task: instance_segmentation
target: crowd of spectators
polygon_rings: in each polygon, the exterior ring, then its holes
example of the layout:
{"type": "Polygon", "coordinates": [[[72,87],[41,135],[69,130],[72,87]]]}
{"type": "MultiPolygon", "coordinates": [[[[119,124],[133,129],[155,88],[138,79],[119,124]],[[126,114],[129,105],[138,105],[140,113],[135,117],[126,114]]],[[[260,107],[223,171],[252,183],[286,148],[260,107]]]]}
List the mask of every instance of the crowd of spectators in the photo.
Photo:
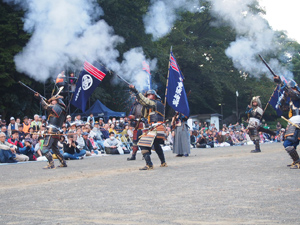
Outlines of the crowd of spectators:
{"type": "MultiPolygon", "coordinates": [[[[73,119],[69,114],[66,119],[66,120],[61,129],[59,136],[58,146],[63,155],[66,160],[82,159],[87,156],[93,156],[106,153],[113,154],[127,154],[131,151],[133,132],[133,127],[131,127],[127,117],[118,119],[112,118],[105,123],[103,118],[95,119],[92,113],[86,120],[82,120],[80,115],[78,115],[73,119]]],[[[1,120],[0,145],[0,162],[5,163],[27,161],[47,161],[42,152],[47,126],[47,122],[45,117],[37,115],[32,119],[25,116],[23,119],[11,117],[8,124],[5,120],[1,120]]],[[[56,158],[55,153],[52,158],[56,158]]]]}
{"type": "MultiPolygon", "coordinates": [[[[248,131],[244,125],[237,122],[236,124],[223,125],[222,129],[218,131],[214,124],[208,125],[205,121],[203,124],[200,122],[194,121],[191,130],[190,128],[190,133],[191,143],[193,147],[203,148],[212,147],[218,147],[238,145],[242,145],[253,144],[248,134],[248,131]]],[[[267,133],[259,132],[260,143],[273,142],[280,142],[284,141],[285,130],[278,121],[276,128],[276,136],[270,135],[267,133]]],[[[263,128],[270,129],[267,124],[264,124],[263,128]]]]}
{"type": "MultiPolygon", "coordinates": [[[[134,127],[131,126],[127,117],[121,118],[110,118],[108,121],[104,122],[103,118],[95,118],[92,114],[84,121],[79,114],[73,118],[68,114],[66,120],[61,129],[58,145],[65,159],[70,160],[82,159],[85,157],[103,154],[126,154],[131,152],[133,133],[134,127]]],[[[42,152],[47,126],[47,122],[45,116],[34,115],[33,119],[26,116],[23,119],[11,117],[9,123],[4,120],[0,120],[1,129],[0,136],[0,162],[5,163],[9,162],[32,161],[47,161],[42,152]]],[[[236,124],[223,125],[222,129],[218,131],[214,124],[200,123],[195,120],[190,128],[190,134],[191,146],[195,148],[204,148],[252,144],[246,129],[243,124],[236,123],[236,124]]],[[[285,131],[278,122],[276,127],[277,131],[276,136],[271,136],[265,133],[260,132],[260,143],[271,142],[283,142],[285,131]]],[[[164,144],[172,146],[173,142],[173,138],[170,124],[167,124],[167,139],[164,144]]],[[[268,129],[267,123],[263,128],[268,129]]],[[[52,155],[56,159],[55,154],[52,155]]]]}

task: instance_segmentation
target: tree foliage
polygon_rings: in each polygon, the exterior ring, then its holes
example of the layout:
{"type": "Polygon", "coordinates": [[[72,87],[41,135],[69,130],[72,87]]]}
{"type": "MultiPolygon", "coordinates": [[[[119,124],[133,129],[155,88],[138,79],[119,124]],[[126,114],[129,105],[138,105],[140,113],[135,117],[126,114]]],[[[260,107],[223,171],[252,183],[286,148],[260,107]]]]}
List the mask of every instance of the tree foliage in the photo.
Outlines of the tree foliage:
{"type": "MultiPolygon", "coordinates": [[[[105,14],[101,18],[114,28],[116,34],[123,37],[126,41],[117,47],[121,55],[130,49],[136,47],[142,47],[147,58],[157,58],[158,62],[156,71],[152,71],[153,81],[157,84],[158,94],[164,98],[169,56],[171,46],[180,68],[184,75],[184,84],[187,91],[192,90],[189,99],[191,114],[210,113],[221,113],[220,104],[223,104],[224,117],[234,114],[236,109],[236,90],[239,94],[238,100],[239,112],[243,112],[253,95],[260,95],[262,102],[266,104],[275,86],[272,80],[264,76],[257,78],[246,75],[234,68],[232,61],[225,54],[225,50],[236,37],[236,32],[226,25],[219,27],[210,26],[216,18],[211,17],[209,3],[206,3],[204,12],[192,13],[186,12],[180,14],[180,18],[175,24],[169,34],[157,41],[153,41],[151,35],[145,33],[143,18],[148,9],[150,0],[134,1],[126,0],[120,1],[112,0],[108,1],[98,0],[105,14]]],[[[1,88],[0,103],[0,113],[5,116],[20,116],[27,115],[31,116],[35,113],[41,113],[38,103],[27,90],[20,87],[17,81],[22,81],[41,93],[51,93],[51,80],[43,84],[36,82],[25,75],[17,72],[14,63],[14,56],[21,51],[28,41],[31,35],[24,33],[22,19],[24,12],[4,3],[0,3],[0,50],[0,84],[1,88]],[[48,87],[47,91],[43,90],[48,87]]],[[[132,100],[127,87],[113,84],[112,75],[108,74],[90,98],[90,105],[99,99],[110,108],[117,111],[129,111],[132,100]]],[[[298,43],[288,39],[284,33],[278,32],[282,41],[282,47],[278,53],[267,57],[278,57],[283,66],[287,66],[294,74],[296,80],[300,81],[300,58],[299,53],[300,47],[298,43]],[[278,55],[287,55],[284,59],[278,55]]],[[[276,118],[275,112],[269,107],[265,114],[268,119],[276,118]]],[[[253,6],[252,10],[258,13],[262,11],[253,6]]]]}

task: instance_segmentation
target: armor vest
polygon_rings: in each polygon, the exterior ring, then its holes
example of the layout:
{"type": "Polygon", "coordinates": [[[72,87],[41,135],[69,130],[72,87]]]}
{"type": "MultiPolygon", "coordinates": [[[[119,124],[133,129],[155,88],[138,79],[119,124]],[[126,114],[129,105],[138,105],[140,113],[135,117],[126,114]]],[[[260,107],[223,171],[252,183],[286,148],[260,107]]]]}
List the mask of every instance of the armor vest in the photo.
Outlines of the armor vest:
{"type": "Polygon", "coordinates": [[[49,112],[48,121],[48,125],[52,125],[60,129],[62,126],[64,122],[66,117],[66,113],[65,108],[64,108],[58,104],[57,104],[52,107],[51,106],[51,111],[49,112]]]}
{"type": "Polygon", "coordinates": [[[255,109],[254,107],[250,114],[252,118],[253,117],[256,118],[260,120],[261,120],[263,112],[263,111],[260,107],[256,107],[255,109]]]}
{"type": "Polygon", "coordinates": [[[149,123],[155,123],[164,121],[164,106],[160,101],[156,100],[155,99],[155,103],[156,103],[154,108],[150,108],[149,111],[149,117],[148,119],[149,123]]]}
{"type": "Polygon", "coordinates": [[[143,113],[142,115],[142,110],[143,106],[141,104],[137,103],[136,102],[133,106],[132,110],[130,114],[134,115],[137,120],[139,118],[142,117],[143,113]]]}

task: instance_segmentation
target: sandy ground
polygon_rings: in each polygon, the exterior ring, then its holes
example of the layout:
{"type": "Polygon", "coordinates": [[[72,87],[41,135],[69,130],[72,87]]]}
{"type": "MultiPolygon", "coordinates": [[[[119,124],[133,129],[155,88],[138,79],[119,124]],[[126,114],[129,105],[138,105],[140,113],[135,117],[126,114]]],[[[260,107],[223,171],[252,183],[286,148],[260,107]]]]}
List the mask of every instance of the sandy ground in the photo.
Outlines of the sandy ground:
{"type": "Polygon", "coordinates": [[[249,153],[253,146],[246,146],[200,149],[192,149],[190,157],[177,158],[170,150],[165,152],[166,159],[169,167],[160,169],[158,157],[154,151],[152,155],[155,170],[139,172],[138,168],[146,164],[139,153],[136,161],[126,161],[127,155],[93,157],[77,161],[68,161],[68,167],[51,170],[45,170],[41,169],[47,162],[38,162],[1,165],[0,206],[0,224],[188,224],[214,224],[218,225],[253,224],[300,224],[300,170],[292,170],[285,166],[292,162],[280,143],[262,144],[262,153],[249,153]]]}

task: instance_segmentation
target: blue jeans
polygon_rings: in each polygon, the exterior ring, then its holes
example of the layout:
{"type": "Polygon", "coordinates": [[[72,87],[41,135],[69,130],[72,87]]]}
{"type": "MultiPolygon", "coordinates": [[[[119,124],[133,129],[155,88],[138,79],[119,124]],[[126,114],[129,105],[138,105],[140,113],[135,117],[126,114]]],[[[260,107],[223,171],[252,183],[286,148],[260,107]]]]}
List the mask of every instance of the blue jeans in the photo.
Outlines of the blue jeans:
{"type": "Polygon", "coordinates": [[[26,147],[22,147],[24,148],[19,148],[20,153],[28,156],[33,154],[34,153],[34,149],[32,148],[26,147]]]}
{"type": "Polygon", "coordinates": [[[95,141],[100,149],[103,150],[105,149],[104,145],[104,141],[99,140],[95,140],[95,141]]]}
{"type": "Polygon", "coordinates": [[[285,148],[289,146],[294,146],[295,148],[296,149],[299,143],[299,140],[297,140],[294,142],[286,139],[283,144],[283,145],[285,148]]]}
{"type": "Polygon", "coordinates": [[[14,154],[9,150],[4,150],[0,149],[0,162],[3,163],[15,163],[17,162],[14,158],[17,156],[14,154]]]}
{"type": "Polygon", "coordinates": [[[63,155],[64,159],[72,159],[70,160],[74,159],[78,159],[86,154],[86,151],[84,150],[82,150],[78,153],[72,154],[68,153],[64,153],[63,155]]]}

